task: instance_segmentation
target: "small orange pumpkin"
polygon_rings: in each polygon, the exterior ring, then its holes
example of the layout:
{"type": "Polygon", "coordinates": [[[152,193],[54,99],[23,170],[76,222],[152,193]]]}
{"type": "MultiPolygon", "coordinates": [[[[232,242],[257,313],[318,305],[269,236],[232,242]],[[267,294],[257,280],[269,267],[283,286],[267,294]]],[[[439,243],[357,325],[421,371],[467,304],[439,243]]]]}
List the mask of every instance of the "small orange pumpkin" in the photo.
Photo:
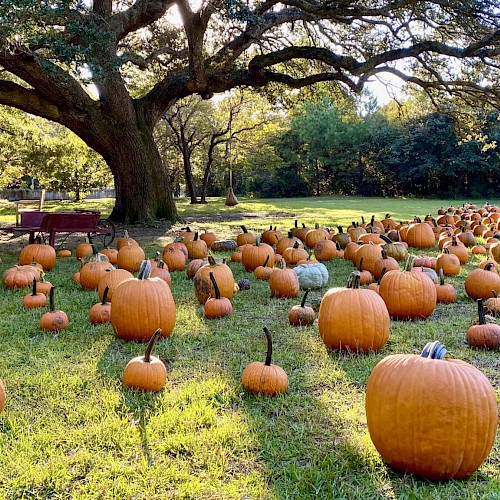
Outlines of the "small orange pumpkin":
{"type": "Polygon", "coordinates": [[[285,371],[280,366],[272,364],[272,337],[270,332],[267,327],[263,327],[267,340],[267,350],[266,359],[264,363],[256,361],[251,363],[244,368],[242,375],[242,386],[247,391],[256,394],[262,394],[270,396],[275,396],[278,394],[286,392],[288,385],[288,377],[285,371]]]}
{"type": "Polygon", "coordinates": [[[164,363],[158,358],[151,355],[152,350],[158,338],[160,337],[162,331],[159,327],[151,337],[148,343],[144,356],[136,357],[129,361],[125,367],[122,378],[124,384],[127,388],[141,390],[147,392],[159,392],[164,386],[167,379],[167,371],[164,363]]]}

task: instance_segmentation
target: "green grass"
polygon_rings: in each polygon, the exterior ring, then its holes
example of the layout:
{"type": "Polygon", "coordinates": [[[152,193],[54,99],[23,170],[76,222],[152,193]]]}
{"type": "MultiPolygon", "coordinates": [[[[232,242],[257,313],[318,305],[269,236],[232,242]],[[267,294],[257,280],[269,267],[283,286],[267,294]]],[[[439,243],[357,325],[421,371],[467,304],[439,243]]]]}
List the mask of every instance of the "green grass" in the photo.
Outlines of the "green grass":
{"type": "MultiPolygon", "coordinates": [[[[463,278],[480,260],[473,258],[452,281],[460,292],[458,304],[440,305],[427,321],[392,322],[389,341],[379,354],[360,355],[327,351],[319,338],[317,327],[295,328],[288,325],[287,310],[299,300],[270,299],[267,283],[256,281],[237,264],[230,263],[235,279],[250,278],[252,289],[234,294],[234,315],[220,320],[205,320],[185,273],[172,273],[172,289],[177,309],[176,327],[170,337],[159,342],[154,353],[167,363],[168,385],[156,395],[124,390],[120,378],[126,362],[143,351],[144,345],[117,340],[109,325],[90,326],[87,311],[97,300],[96,293],[79,289],[71,280],[78,266],[75,258],[60,259],[46,277],[57,286],[56,307],[65,310],[71,322],[67,329],[56,334],[39,331],[38,322],[43,310],[23,310],[20,304],[27,290],[2,290],[0,297],[0,375],[9,390],[6,407],[0,418],[0,498],[93,499],[243,499],[341,499],[436,499],[463,498],[500,499],[500,435],[488,459],[469,479],[439,483],[396,472],[385,466],[372,444],[367,431],[364,404],[365,384],[372,368],[381,358],[393,353],[417,353],[428,340],[441,339],[452,357],[463,359],[481,369],[487,375],[500,399],[500,363],[498,352],[472,351],[463,338],[475,315],[475,304],[464,294],[463,278]],[[265,358],[264,324],[268,326],[275,339],[273,362],[283,367],[289,375],[289,391],[276,399],[245,394],[239,379],[245,364],[265,358]]],[[[298,218],[300,223],[334,225],[388,212],[402,220],[432,212],[449,201],[317,198],[301,200],[245,200],[232,209],[223,206],[223,200],[210,200],[210,204],[191,206],[181,201],[178,210],[195,228],[204,227],[235,237],[240,223],[262,229],[275,224],[284,231],[298,218]],[[241,212],[241,219],[210,222],[195,219],[208,212],[226,214],[241,212]],[[242,218],[250,212],[258,215],[242,218]]],[[[352,269],[352,264],[337,259],[327,264],[330,274],[328,287],[343,285],[352,269]]],[[[150,254],[172,238],[171,233],[141,241],[150,254]]],[[[17,252],[1,249],[1,272],[16,263],[17,252]]],[[[111,202],[99,200],[98,206],[109,211],[111,202]]]]}

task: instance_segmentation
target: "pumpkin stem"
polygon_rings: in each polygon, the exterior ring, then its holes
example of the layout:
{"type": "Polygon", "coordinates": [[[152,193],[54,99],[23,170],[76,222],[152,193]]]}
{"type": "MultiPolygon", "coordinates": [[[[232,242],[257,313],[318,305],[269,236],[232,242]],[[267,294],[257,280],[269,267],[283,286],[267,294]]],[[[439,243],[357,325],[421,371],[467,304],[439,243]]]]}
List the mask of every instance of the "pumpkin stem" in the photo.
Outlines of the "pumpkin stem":
{"type": "Polygon", "coordinates": [[[36,278],[33,278],[32,291],[32,296],[36,296],[37,294],[37,283],[36,278]]]}
{"type": "Polygon", "coordinates": [[[359,288],[360,284],[360,280],[361,274],[359,271],[355,271],[350,274],[346,286],[346,288],[352,288],[354,289],[359,288]]]}
{"type": "Polygon", "coordinates": [[[242,225],[240,226],[243,232],[244,233],[248,233],[248,231],[245,225],[242,225]]]}
{"type": "Polygon", "coordinates": [[[391,239],[385,235],[384,234],[380,234],[380,237],[385,243],[389,244],[393,243],[391,239]]]}
{"type": "Polygon", "coordinates": [[[161,334],[162,332],[161,328],[158,328],[153,334],[151,338],[148,343],[145,353],[144,358],[144,362],[150,363],[151,359],[151,353],[154,346],[157,340],[161,334]]]}
{"type": "Polygon", "coordinates": [[[444,279],[444,273],[443,268],[441,268],[439,269],[439,273],[440,285],[443,286],[445,284],[444,279]]]}
{"type": "Polygon", "coordinates": [[[483,299],[479,299],[477,300],[478,306],[478,320],[480,325],[482,325],[486,324],[485,314],[484,305],[483,299]]]}
{"type": "Polygon", "coordinates": [[[411,271],[413,267],[415,258],[414,256],[410,254],[407,258],[405,263],[404,270],[405,271],[411,271]]]}
{"type": "Polygon", "coordinates": [[[210,266],[215,266],[216,264],[215,258],[211,255],[208,255],[207,258],[208,258],[208,262],[210,266]]]}
{"type": "Polygon", "coordinates": [[[158,251],[156,251],[154,261],[158,263],[160,260],[160,252],[158,251]]]}
{"type": "Polygon", "coordinates": [[[422,357],[433,359],[444,359],[446,352],[447,352],[445,347],[442,343],[438,341],[433,341],[435,342],[430,342],[426,344],[421,354],[422,357]]]}
{"type": "Polygon", "coordinates": [[[297,228],[298,228],[298,221],[299,220],[295,219],[294,227],[297,228]]]}
{"type": "Polygon", "coordinates": [[[270,255],[267,255],[263,265],[263,267],[266,267],[270,257],[270,255]]]}
{"type": "Polygon", "coordinates": [[[54,312],[55,309],[54,296],[55,287],[53,285],[50,289],[49,296],[49,310],[50,312],[54,312]]]}
{"type": "Polygon", "coordinates": [[[163,269],[164,269],[165,263],[164,261],[160,259],[158,263],[158,268],[163,269]]]}
{"type": "Polygon", "coordinates": [[[498,295],[496,291],[494,290],[492,290],[492,293],[494,298],[498,298],[498,295]]]}
{"type": "Polygon", "coordinates": [[[339,225],[338,227],[337,225],[338,233],[340,233],[338,234],[343,233],[343,227],[339,225]]]}
{"type": "Polygon", "coordinates": [[[211,281],[214,287],[215,293],[215,297],[218,301],[221,297],[220,291],[214,276],[212,272],[210,272],[209,275],[211,281]]]}
{"type": "Polygon", "coordinates": [[[263,329],[267,339],[267,350],[265,363],[266,367],[271,365],[272,355],[272,337],[270,332],[268,328],[267,327],[263,327],[263,329]]]}
{"type": "Polygon", "coordinates": [[[306,299],[310,290],[311,289],[307,289],[305,292],[300,305],[301,308],[304,308],[305,306],[306,299]]]}
{"type": "Polygon", "coordinates": [[[106,286],[103,293],[103,297],[102,300],[101,305],[106,306],[107,302],[107,298],[109,290],[109,286],[106,286]]]}
{"type": "Polygon", "coordinates": [[[148,260],[143,260],[141,263],[138,275],[138,279],[141,280],[145,280],[149,278],[152,270],[152,266],[150,261],[148,260]]]}

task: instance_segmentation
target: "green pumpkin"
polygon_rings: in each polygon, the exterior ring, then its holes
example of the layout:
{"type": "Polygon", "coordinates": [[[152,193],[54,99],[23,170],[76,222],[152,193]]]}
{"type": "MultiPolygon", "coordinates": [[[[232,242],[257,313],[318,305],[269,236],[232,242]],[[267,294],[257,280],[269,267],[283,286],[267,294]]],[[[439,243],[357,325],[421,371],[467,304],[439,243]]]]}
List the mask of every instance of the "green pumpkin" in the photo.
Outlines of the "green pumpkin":
{"type": "Polygon", "coordinates": [[[299,280],[300,289],[318,289],[327,285],[329,276],[328,271],[325,265],[321,263],[316,264],[303,264],[298,266],[293,269],[297,275],[299,280]]]}

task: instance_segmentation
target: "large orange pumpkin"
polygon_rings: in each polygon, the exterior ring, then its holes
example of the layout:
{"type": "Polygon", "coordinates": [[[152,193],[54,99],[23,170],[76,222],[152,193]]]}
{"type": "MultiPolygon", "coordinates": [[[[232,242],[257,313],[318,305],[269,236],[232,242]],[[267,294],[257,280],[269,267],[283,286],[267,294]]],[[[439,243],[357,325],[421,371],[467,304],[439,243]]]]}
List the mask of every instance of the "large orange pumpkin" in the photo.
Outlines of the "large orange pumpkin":
{"type": "Polygon", "coordinates": [[[193,278],[194,289],[197,300],[203,305],[209,297],[215,297],[216,293],[210,275],[212,272],[218,286],[220,295],[229,299],[232,298],[234,291],[234,277],[232,272],[228,265],[223,262],[216,262],[212,256],[208,256],[208,264],[200,267],[193,278]]]}
{"type": "Polygon", "coordinates": [[[56,262],[56,250],[51,246],[42,244],[34,243],[25,246],[21,251],[19,255],[19,265],[29,265],[33,262],[36,262],[42,266],[44,271],[48,271],[52,269],[56,262]]]}
{"type": "Polygon", "coordinates": [[[346,287],[339,287],[328,290],[321,300],[318,316],[318,328],[321,337],[327,348],[365,352],[378,350],[384,346],[389,336],[389,330],[390,320],[387,308],[381,297],[373,290],[359,288],[360,273],[357,271],[351,274],[346,287]]]}
{"type": "Polygon", "coordinates": [[[385,273],[380,281],[379,293],[386,304],[391,317],[395,319],[424,319],[431,315],[436,306],[437,296],[436,288],[432,279],[427,276],[424,272],[411,272],[412,259],[408,258],[404,271],[393,270],[385,273]]]}
{"type": "Polygon", "coordinates": [[[111,323],[116,335],[124,340],[139,341],[148,341],[158,328],[162,328],[162,336],[166,337],[170,335],[175,325],[176,315],[176,309],[173,297],[169,285],[160,278],[150,278],[151,264],[148,260],[143,260],[137,278],[131,278],[120,283],[114,291],[111,312],[111,323]]]}
{"type": "Polygon", "coordinates": [[[495,440],[498,418],[498,410],[495,392],[485,375],[475,367],[461,360],[444,358],[446,350],[438,341],[425,346],[422,355],[410,354],[390,355],[379,362],[371,372],[366,389],[366,414],[369,433],[373,443],[385,462],[397,469],[435,480],[458,479],[467,477],[475,471],[487,457],[495,440]]]}

